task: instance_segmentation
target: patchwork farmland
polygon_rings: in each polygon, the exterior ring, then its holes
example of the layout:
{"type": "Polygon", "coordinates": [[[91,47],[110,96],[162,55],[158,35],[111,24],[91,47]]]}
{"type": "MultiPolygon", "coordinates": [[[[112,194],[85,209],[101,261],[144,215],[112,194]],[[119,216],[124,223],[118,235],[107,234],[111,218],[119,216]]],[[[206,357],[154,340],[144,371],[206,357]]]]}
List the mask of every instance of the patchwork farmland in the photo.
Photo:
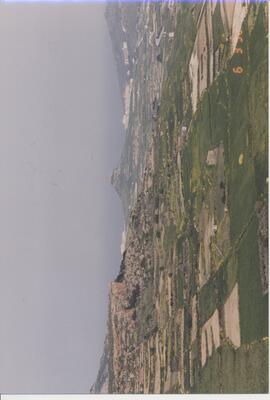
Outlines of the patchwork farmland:
{"type": "Polygon", "coordinates": [[[136,16],[136,24],[131,25],[128,5],[113,9],[113,4],[108,6],[108,21],[115,49],[123,88],[129,84],[128,124],[126,118],[126,142],[118,169],[114,172],[112,180],[123,202],[126,223],[124,252],[119,275],[111,284],[108,317],[108,329],[103,356],[97,380],[92,388],[92,392],[128,393],[268,393],[268,110],[268,6],[266,2],[206,1],[201,3],[141,3],[132,11],[136,16]],[[131,27],[138,38],[136,44],[125,39],[130,61],[121,56],[122,45],[115,36],[123,24],[125,32],[131,27]]]}

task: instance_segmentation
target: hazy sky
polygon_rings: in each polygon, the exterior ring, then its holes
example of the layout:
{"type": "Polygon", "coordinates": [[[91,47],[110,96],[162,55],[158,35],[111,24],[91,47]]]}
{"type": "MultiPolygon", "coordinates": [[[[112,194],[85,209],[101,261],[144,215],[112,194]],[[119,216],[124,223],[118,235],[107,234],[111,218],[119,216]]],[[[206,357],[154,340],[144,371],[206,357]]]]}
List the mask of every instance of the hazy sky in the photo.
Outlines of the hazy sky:
{"type": "Polygon", "coordinates": [[[116,71],[102,5],[84,4],[1,5],[0,6],[0,270],[0,392],[25,393],[88,392],[96,376],[106,330],[108,282],[116,276],[120,263],[120,243],[123,224],[120,202],[110,183],[110,175],[119,160],[123,136],[121,124],[121,107],[116,71]]]}

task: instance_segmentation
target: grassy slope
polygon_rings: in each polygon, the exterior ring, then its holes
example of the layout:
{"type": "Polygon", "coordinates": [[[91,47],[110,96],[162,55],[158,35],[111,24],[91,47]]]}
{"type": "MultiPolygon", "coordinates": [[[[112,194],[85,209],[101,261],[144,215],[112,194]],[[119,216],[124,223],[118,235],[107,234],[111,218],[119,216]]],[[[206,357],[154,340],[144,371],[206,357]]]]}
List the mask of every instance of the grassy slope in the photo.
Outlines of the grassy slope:
{"type": "MultiPolygon", "coordinates": [[[[268,390],[268,362],[267,357],[268,341],[262,339],[268,335],[267,305],[268,301],[267,296],[262,296],[258,250],[257,221],[255,210],[256,199],[266,199],[267,193],[267,72],[267,37],[265,17],[265,7],[262,3],[251,12],[243,25],[243,55],[235,55],[202,98],[197,111],[191,122],[188,143],[182,155],[182,173],[186,214],[165,228],[165,252],[168,252],[176,234],[179,238],[179,247],[181,255],[181,238],[187,237],[194,250],[195,263],[193,267],[196,276],[196,260],[198,259],[197,232],[187,230],[188,222],[193,220],[199,214],[203,202],[213,185],[213,175],[210,168],[205,164],[208,150],[217,146],[222,142],[224,147],[225,177],[228,196],[227,201],[230,220],[230,239],[231,245],[217,272],[213,271],[210,279],[199,293],[200,327],[216,309],[221,307],[237,280],[239,284],[241,337],[242,347],[236,351],[226,343],[209,359],[205,367],[199,374],[193,392],[264,392],[268,390]],[[231,69],[240,64],[243,68],[243,74],[235,75],[231,69]],[[239,163],[240,154],[243,158],[243,164],[239,163]]],[[[191,106],[186,92],[188,88],[187,73],[187,66],[194,37],[194,21],[191,16],[190,6],[186,4],[183,8],[177,34],[178,41],[171,63],[169,77],[163,96],[161,111],[161,129],[167,133],[161,137],[157,157],[160,177],[163,178],[156,191],[162,186],[170,193],[171,189],[170,181],[174,172],[169,169],[177,139],[179,126],[183,118],[188,122],[191,117],[191,106]]],[[[183,278],[179,272],[179,305],[183,304],[182,296],[183,278]]]]}

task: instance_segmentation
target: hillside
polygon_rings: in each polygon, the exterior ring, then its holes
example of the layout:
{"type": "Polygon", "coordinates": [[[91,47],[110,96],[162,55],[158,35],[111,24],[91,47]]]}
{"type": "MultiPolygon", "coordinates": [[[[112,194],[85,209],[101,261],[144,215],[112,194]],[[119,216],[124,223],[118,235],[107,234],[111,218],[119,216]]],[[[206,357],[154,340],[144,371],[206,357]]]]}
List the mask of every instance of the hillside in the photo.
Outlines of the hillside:
{"type": "MultiPolygon", "coordinates": [[[[118,170],[114,171],[112,180],[122,200],[126,224],[125,248],[119,274],[111,285],[108,316],[108,329],[102,371],[106,366],[108,373],[99,386],[93,386],[92,391],[99,392],[103,384],[108,393],[259,393],[268,391],[268,101],[268,6],[266,2],[207,2],[201,3],[137,3],[135,31],[134,18],[124,26],[125,38],[119,41],[117,59],[120,84],[123,85],[126,140],[118,170]],[[127,33],[130,25],[136,37],[136,43],[131,43],[127,33]],[[125,48],[128,49],[129,59],[125,58],[125,48]],[[121,63],[126,65],[126,70],[121,69],[121,63]]],[[[128,21],[126,8],[120,9],[109,21],[111,34],[122,25],[118,21],[128,21]]],[[[112,41],[117,49],[117,39],[114,32],[112,41]]]]}

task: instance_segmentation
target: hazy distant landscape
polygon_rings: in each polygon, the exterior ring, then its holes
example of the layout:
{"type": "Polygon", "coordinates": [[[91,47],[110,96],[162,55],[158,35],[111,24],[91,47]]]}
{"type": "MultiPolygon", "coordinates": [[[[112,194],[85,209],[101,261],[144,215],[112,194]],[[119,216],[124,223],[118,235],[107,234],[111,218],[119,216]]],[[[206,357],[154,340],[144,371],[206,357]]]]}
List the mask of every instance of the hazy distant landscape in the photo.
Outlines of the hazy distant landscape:
{"type": "Polygon", "coordinates": [[[267,1],[208,0],[200,2],[166,1],[49,4],[0,4],[0,265],[1,269],[0,294],[0,393],[128,393],[132,394],[169,393],[268,393],[268,17],[267,1]]]}

